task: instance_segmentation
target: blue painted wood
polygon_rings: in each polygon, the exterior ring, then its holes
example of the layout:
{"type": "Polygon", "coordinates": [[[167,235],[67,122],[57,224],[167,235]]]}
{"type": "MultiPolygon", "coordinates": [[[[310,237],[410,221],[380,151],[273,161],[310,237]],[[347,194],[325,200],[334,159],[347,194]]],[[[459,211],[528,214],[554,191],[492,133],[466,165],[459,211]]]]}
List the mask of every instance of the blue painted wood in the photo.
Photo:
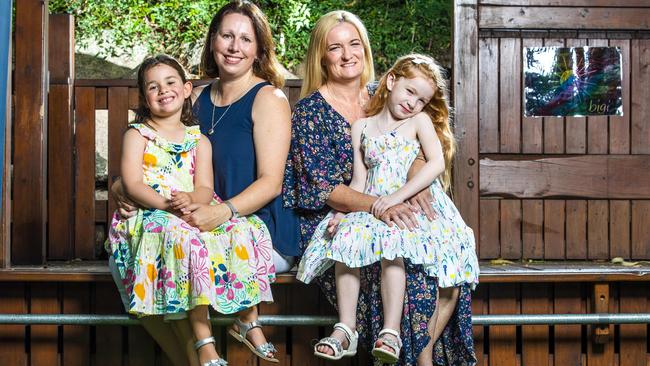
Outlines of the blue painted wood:
{"type": "MultiPolygon", "coordinates": [[[[4,148],[6,139],[5,132],[7,123],[9,123],[10,113],[10,59],[11,55],[10,51],[11,33],[12,7],[13,0],[0,1],[0,197],[4,197],[2,191],[4,175],[2,174],[5,163],[4,148]]],[[[0,217],[2,214],[2,205],[0,205],[0,217]]]]}

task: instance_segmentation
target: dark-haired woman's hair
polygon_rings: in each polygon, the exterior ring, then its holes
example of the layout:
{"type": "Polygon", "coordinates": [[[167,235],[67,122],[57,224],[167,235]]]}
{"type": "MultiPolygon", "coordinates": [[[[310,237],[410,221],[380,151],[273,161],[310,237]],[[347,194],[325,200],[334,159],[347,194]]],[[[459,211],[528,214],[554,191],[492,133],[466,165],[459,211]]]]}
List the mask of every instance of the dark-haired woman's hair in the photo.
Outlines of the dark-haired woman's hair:
{"type": "Polygon", "coordinates": [[[219,76],[219,70],[214,58],[211,45],[214,37],[218,31],[224,17],[234,13],[243,15],[249,18],[254,29],[257,46],[257,59],[253,64],[253,73],[257,76],[269,82],[277,88],[281,88],[284,84],[284,77],[281,72],[281,67],[277,59],[275,52],[275,45],[273,40],[270,26],[266,17],[262,11],[252,2],[245,0],[234,0],[220,8],[212,19],[204,44],[201,59],[200,72],[202,77],[206,77],[215,78],[219,76]]]}
{"type": "MultiPolygon", "coordinates": [[[[145,75],[148,70],[159,65],[166,65],[175,69],[178,73],[183,84],[188,81],[184,70],[177,60],[170,56],[163,54],[146,58],[140,65],[138,71],[137,83],[138,87],[138,107],[135,112],[136,114],[136,123],[142,123],[152,128],[148,121],[151,120],[151,113],[146,101],[145,79],[145,75]]],[[[187,126],[192,126],[198,124],[193,114],[191,98],[187,97],[184,101],[181,116],[181,122],[187,126]]]]}

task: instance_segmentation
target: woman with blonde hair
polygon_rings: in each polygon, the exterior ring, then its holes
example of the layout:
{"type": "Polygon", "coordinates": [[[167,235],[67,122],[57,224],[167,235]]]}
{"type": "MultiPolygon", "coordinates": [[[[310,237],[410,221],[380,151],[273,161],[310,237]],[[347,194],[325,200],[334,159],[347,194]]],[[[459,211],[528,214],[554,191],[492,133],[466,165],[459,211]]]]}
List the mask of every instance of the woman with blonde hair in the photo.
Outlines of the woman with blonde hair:
{"type": "MultiPolygon", "coordinates": [[[[378,197],[364,194],[348,187],[352,177],[353,152],[351,131],[356,121],[366,116],[366,107],[373,89],[368,83],[374,80],[372,58],[366,30],[357,16],[345,11],[333,11],[320,18],[311,34],[302,93],[303,97],[295,107],[292,119],[292,145],[285,173],[283,192],[285,206],[293,207],[300,217],[301,247],[304,251],[318,225],[332,209],[345,213],[356,211],[370,212],[378,197]]],[[[421,265],[404,260],[405,294],[399,332],[403,342],[398,364],[410,365],[452,364],[456,365],[473,364],[475,360],[471,333],[470,308],[470,295],[468,286],[438,294],[438,279],[429,275],[421,265]],[[434,342],[436,346],[435,358],[433,353],[434,342]]],[[[330,337],[320,341],[314,351],[317,356],[332,359],[355,355],[357,341],[368,348],[383,348],[390,353],[392,346],[383,344],[379,336],[383,324],[382,315],[381,267],[379,262],[360,268],[360,286],[355,319],[341,317],[330,337]],[[355,330],[345,324],[356,324],[355,330]]],[[[427,188],[405,202],[386,210],[379,218],[387,224],[411,229],[419,225],[415,213],[420,212],[430,220],[434,217],[431,203],[433,199],[427,188]]],[[[342,307],[355,305],[340,302],[357,300],[344,295],[347,286],[351,283],[349,273],[338,273],[337,279],[332,268],[316,278],[329,301],[342,307]]],[[[409,179],[426,163],[417,159],[409,172],[409,179]]]]}

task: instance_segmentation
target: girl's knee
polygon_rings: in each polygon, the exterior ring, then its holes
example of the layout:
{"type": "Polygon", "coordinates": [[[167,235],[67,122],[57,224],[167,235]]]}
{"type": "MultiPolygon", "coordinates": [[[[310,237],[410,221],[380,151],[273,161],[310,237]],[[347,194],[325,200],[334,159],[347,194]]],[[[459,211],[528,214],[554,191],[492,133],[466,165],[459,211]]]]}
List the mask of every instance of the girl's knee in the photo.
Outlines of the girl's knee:
{"type": "Polygon", "coordinates": [[[381,261],[381,265],[382,269],[391,266],[397,266],[403,268],[404,268],[404,263],[403,258],[399,257],[396,258],[391,260],[390,259],[382,258],[381,261]]]}

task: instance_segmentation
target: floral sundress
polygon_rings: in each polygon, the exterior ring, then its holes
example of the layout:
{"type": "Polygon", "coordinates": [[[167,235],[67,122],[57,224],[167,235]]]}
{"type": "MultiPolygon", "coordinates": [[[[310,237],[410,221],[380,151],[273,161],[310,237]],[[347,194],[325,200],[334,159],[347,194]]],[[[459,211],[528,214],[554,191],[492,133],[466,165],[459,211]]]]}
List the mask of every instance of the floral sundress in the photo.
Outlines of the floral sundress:
{"type": "MultiPolygon", "coordinates": [[[[209,232],[201,232],[170,212],[156,209],[139,209],[136,215],[126,220],[114,213],[105,247],[114,260],[129,299],[128,312],[139,316],[182,313],[199,305],[210,305],[220,313],[231,314],[250,307],[262,301],[273,301],[270,284],[275,281],[275,271],[272,261],[272,248],[270,236],[264,223],[254,215],[230,220],[209,232]]],[[[187,127],[183,143],[174,143],[166,140],[145,124],[130,124],[147,140],[143,158],[143,181],[161,195],[170,199],[172,191],[193,191],[193,184],[197,145],[201,135],[198,126],[187,127]]],[[[215,196],[213,205],[221,201],[215,196]]]]}

